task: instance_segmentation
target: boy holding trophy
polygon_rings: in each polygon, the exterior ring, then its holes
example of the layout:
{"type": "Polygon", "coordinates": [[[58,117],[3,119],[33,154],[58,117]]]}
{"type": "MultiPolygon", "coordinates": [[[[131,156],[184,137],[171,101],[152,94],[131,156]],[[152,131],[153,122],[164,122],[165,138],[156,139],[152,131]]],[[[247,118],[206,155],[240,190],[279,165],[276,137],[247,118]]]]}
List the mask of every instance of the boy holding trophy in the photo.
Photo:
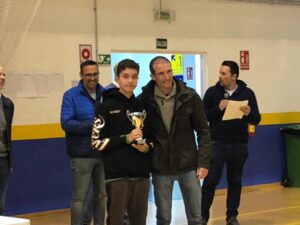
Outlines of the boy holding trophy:
{"type": "Polygon", "coordinates": [[[101,151],[105,169],[106,186],[108,197],[108,203],[107,208],[108,212],[107,225],[118,225],[122,224],[124,213],[127,209],[129,220],[131,225],[146,225],[146,221],[148,202],[150,168],[149,155],[150,145],[147,144],[148,141],[144,138],[145,129],[143,128],[146,116],[146,112],[141,102],[136,99],[133,92],[137,85],[139,74],[139,65],[132,60],[126,59],[118,63],[117,70],[116,79],[120,87],[111,89],[104,93],[103,104],[98,108],[97,115],[95,119],[92,134],[92,145],[93,149],[101,151]]]}

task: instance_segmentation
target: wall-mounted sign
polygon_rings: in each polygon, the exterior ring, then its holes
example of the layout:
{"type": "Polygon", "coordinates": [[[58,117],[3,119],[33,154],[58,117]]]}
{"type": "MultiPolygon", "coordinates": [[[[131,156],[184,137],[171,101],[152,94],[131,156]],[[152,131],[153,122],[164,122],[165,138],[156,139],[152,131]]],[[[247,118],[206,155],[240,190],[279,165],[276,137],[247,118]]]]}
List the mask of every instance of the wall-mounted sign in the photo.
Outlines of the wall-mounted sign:
{"type": "Polygon", "coordinates": [[[187,74],[187,80],[193,80],[193,67],[188,67],[186,68],[187,72],[186,70],[187,74]]]}
{"type": "Polygon", "coordinates": [[[109,54],[98,54],[98,64],[103,65],[110,65],[111,63],[111,55],[109,54]]]}
{"type": "Polygon", "coordinates": [[[167,39],[159,38],[157,38],[156,41],[156,48],[159,49],[167,49],[167,39]]]}
{"type": "Polygon", "coordinates": [[[248,70],[250,69],[249,60],[249,50],[241,50],[240,53],[240,69],[243,70],[248,70]]]}
{"type": "Polygon", "coordinates": [[[80,63],[81,63],[87,60],[92,60],[92,45],[79,45],[79,49],[80,63]]]}
{"type": "Polygon", "coordinates": [[[176,75],[183,75],[183,55],[181,54],[173,54],[175,55],[171,55],[171,64],[173,72],[174,77],[176,75]]]}

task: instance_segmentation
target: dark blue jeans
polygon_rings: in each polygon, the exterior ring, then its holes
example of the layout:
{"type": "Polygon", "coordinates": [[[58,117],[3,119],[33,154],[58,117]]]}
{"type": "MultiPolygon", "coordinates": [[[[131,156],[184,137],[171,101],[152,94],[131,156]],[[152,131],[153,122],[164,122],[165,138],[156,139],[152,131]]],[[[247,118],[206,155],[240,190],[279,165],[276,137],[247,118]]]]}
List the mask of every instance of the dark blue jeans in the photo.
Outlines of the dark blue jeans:
{"type": "Polygon", "coordinates": [[[212,147],[212,155],[211,166],[209,170],[208,175],[204,180],[202,188],[202,199],[201,212],[204,219],[208,221],[210,214],[209,212],[214,198],[216,186],[217,186],[221,178],[224,165],[226,163],[228,188],[227,189],[227,210],[226,214],[227,218],[234,217],[238,215],[238,209],[240,202],[241,191],[242,187],[241,182],[242,175],[245,162],[248,156],[247,144],[226,144],[219,142],[213,142],[212,147]]]}
{"type": "Polygon", "coordinates": [[[5,203],[6,192],[7,188],[7,184],[10,170],[8,161],[8,157],[2,157],[4,158],[0,158],[0,215],[3,215],[4,211],[5,203]]]}

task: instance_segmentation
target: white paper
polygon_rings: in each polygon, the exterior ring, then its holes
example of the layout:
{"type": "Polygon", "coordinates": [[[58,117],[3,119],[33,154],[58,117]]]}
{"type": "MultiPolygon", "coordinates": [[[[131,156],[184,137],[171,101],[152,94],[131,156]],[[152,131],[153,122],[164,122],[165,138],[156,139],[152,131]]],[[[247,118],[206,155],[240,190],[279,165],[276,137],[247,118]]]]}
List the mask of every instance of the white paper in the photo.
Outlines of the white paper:
{"type": "Polygon", "coordinates": [[[244,114],[243,113],[240,109],[243,105],[244,106],[248,105],[248,100],[240,101],[238,101],[228,100],[228,103],[223,116],[222,120],[229,120],[236,119],[240,119],[242,118],[244,114]]]}
{"type": "Polygon", "coordinates": [[[0,224],[3,225],[30,225],[30,220],[28,219],[15,218],[13,217],[0,216],[0,224]]]}

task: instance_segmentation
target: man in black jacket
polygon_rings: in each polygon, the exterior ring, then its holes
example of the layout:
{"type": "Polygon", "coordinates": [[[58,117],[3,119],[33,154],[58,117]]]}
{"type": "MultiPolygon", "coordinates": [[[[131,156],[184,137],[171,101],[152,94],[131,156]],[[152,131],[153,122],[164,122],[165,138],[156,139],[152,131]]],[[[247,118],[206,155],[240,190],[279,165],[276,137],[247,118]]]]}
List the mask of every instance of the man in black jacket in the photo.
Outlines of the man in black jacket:
{"type": "Polygon", "coordinates": [[[4,87],[5,81],[5,76],[4,69],[0,64],[0,215],[3,215],[5,203],[5,198],[8,178],[10,170],[11,162],[11,132],[12,122],[14,110],[14,105],[12,101],[1,93],[2,88],[4,87]]]}
{"type": "Polygon", "coordinates": [[[155,200],[157,208],[157,225],[168,225],[171,223],[172,197],[172,193],[174,181],[178,181],[184,201],[188,225],[201,225],[201,189],[199,180],[204,178],[207,174],[210,163],[210,138],[208,125],[201,99],[194,89],[188,87],[182,82],[173,78],[173,74],[170,61],[166,57],[158,56],[150,61],[151,80],[144,88],[140,97],[145,105],[147,112],[147,117],[150,122],[150,129],[154,146],[154,150],[152,160],[152,170],[155,200]],[[195,142],[195,131],[198,138],[195,142]]]}
{"type": "Polygon", "coordinates": [[[212,142],[213,140],[212,149],[213,156],[210,171],[204,181],[202,189],[202,213],[204,225],[209,219],[209,211],[213,200],[216,187],[220,180],[225,162],[226,163],[227,171],[228,190],[227,195],[227,208],[226,217],[227,225],[239,225],[237,218],[241,192],[241,180],[244,164],[248,156],[247,142],[248,138],[247,128],[249,124],[257,125],[260,121],[261,117],[259,112],[255,95],[253,91],[241,80],[237,80],[239,75],[239,68],[236,62],[232,61],[224,61],[221,66],[219,73],[219,82],[214,86],[208,89],[204,97],[203,101],[211,132],[212,142]],[[237,101],[248,100],[248,105],[244,106],[240,108],[243,114],[242,119],[222,120],[223,116],[229,100],[233,100],[237,101]]]}

